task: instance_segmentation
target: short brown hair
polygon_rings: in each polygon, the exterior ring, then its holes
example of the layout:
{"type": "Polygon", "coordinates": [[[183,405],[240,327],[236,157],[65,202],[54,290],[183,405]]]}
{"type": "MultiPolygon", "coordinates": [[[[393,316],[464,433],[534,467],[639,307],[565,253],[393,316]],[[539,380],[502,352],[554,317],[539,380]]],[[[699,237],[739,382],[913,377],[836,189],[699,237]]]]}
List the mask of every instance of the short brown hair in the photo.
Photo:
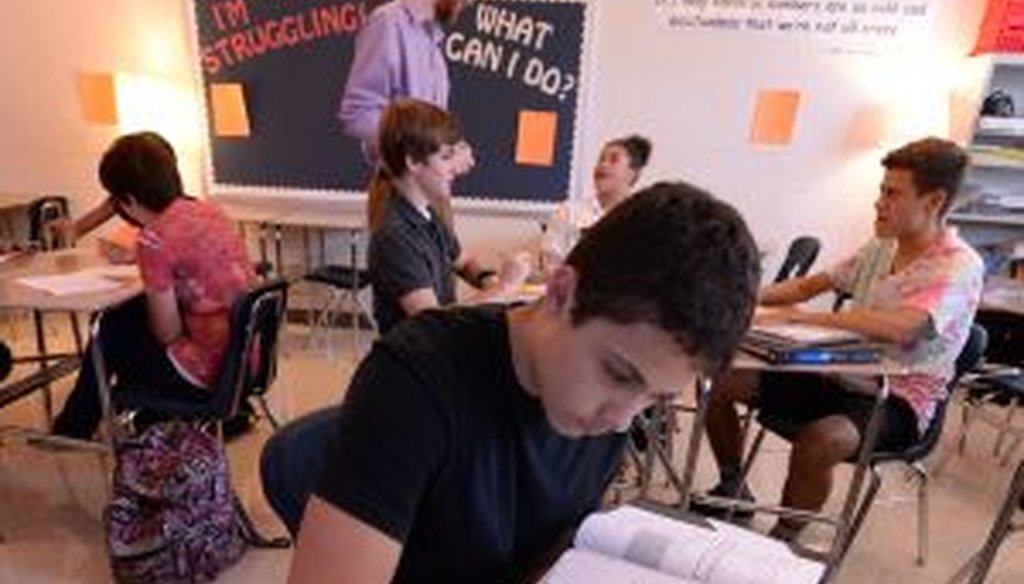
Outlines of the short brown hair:
{"type": "Polygon", "coordinates": [[[595,317],[622,324],[648,322],[667,332],[686,353],[698,359],[705,373],[715,374],[728,364],[751,320],[760,279],[759,253],[744,220],[734,208],[695,186],[680,183],[659,183],[641,191],[617,205],[585,233],[565,261],[577,272],[578,280],[572,318],[578,324],[595,317]]]}
{"type": "Polygon", "coordinates": [[[170,144],[159,134],[149,131],[124,135],[118,138],[103,155],[98,171],[100,181],[104,188],[116,201],[125,202],[130,195],[141,206],[156,212],[161,212],[176,198],[184,195],[175,153],[170,144]]]}
{"type": "MultiPolygon", "coordinates": [[[[462,141],[463,137],[458,121],[452,114],[428,102],[412,99],[400,99],[391,103],[384,111],[380,119],[377,138],[377,149],[379,157],[379,168],[371,184],[369,195],[368,222],[372,232],[379,227],[394,195],[392,179],[401,177],[408,171],[407,160],[422,162],[441,149],[442,145],[451,145],[462,141]]],[[[450,224],[450,209],[436,209],[446,223],[450,224]]]]}
{"type": "Polygon", "coordinates": [[[943,219],[949,211],[957,197],[969,162],[969,156],[961,147],[951,141],[934,137],[929,137],[906,144],[886,154],[881,163],[886,170],[899,169],[911,172],[913,181],[920,195],[940,190],[946,195],[939,211],[939,217],[943,219]]]}

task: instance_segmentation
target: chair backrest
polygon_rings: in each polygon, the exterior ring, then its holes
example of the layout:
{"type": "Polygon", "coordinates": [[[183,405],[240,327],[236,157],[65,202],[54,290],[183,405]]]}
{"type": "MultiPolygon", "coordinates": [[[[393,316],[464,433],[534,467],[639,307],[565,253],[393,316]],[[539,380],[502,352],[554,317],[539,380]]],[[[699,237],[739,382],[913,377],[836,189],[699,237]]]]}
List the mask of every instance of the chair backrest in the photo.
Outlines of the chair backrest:
{"type": "Polygon", "coordinates": [[[29,225],[29,241],[37,243],[44,251],[56,248],[62,242],[56,242],[48,227],[55,220],[69,218],[69,210],[67,198],[63,196],[43,196],[33,201],[28,207],[29,225]]]}
{"type": "Polygon", "coordinates": [[[783,262],[774,280],[777,283],[793,277],[803,276],[807,274],[819,254],[820,248],[820,242],[817,238],[809,236],[800,236],[793,240],[790,244],[783,262]]]}
{"type": "Polygon", "coordinates": [[[276,358],[280,327],[284,319],[287,301],[287,280],[277,279],[262,283],[239,298],[232,307],[230,322],[230,336],[213,397],[208,404],[207,415],[225,420],[236,412],[242,400],[250,395],[266,392],[276,376],[276,358]]]}
{"type": "Polygon", "coordinates": [[[979,365],[987,349],[988,343],[988,334],[985,328],[981,325],[977,323],[973,323],[970,329],[968,338],[964,346],[961,350],[955,362],[954,369],[954,376],[950,383],[951,388],[958,382],[962,376],[979,365]]]}
{"type": "Polygon", "coordinates": [[[979,365],[985,352],[988,342],[988,334],[984,327],[974,322],[970,327],[969,335],[954,364],[954,374],[948,385],[946,395],[941,399],[937,401],[932,420],[921,439],[918,443],[903,453],[903,457],[917,460],[926,457],[937,443],[942,433],[947,407],[954,389],[962,376],[979,365]]]}

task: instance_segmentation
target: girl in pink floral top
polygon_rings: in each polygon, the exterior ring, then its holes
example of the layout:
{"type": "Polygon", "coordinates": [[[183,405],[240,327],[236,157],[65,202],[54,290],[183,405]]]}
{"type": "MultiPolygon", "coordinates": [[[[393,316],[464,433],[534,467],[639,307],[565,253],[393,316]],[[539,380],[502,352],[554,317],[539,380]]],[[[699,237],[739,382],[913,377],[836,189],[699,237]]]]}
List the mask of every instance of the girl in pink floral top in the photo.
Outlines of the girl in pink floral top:
{"type": "MultiPolygon", "coordinates": [[[[162,139],[150,132],[120,137],[105,154],[100,165],[100,179],[120,216],[141,228],[135,249],[146,293],[107,313],[101,322],[100,341],[108,371],[118,379],[118,387],[151,391],[181,392],[203,400],[216,380],[228,341],[230,312],[233,302],[255,282],[255,275],[243,243],[230,220],[213,204],[184,196],[173,153],[162,139]]],[[[77,438],[90,438],[100,419],[96,374],[87,359],[74,388],[54,426],[54,433],[77,438]]]]}

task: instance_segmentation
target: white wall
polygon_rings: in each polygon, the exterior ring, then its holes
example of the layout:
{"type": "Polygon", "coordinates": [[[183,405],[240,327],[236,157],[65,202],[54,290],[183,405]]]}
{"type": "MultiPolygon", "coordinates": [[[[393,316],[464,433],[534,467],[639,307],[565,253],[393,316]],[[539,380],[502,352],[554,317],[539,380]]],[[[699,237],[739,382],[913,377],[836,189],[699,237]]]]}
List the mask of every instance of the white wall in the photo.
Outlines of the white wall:
{"type": "Polygon", "coordinates": [[[189,191],[201,194],[198,116],[191,65],[190,46],[186,32],[186,14],[182,0],[34,0],[30,2],[9,2],[5,7],[5,31],[0,37],[0,70],[4,74],[0,100],[0,203],[4,193],[64,194],[71,198],[73,213],[79,213],[102,198],[103,192],[96,178],[96,165],[106,146],[122,131],[134,131],[145,127],[164,132],[175,144],[189,191]],[[122,109],[121,127],[86,123],[81,112],[77,86],[79,72],[117,73],[138,76],[161,90],[161,97],[144,104],[151,109],[122,109]]]}
{"type": "Polygon", "coordinates": [[[592,161],[602,139],[636,131],[652,137],[655,149],[647,180],[684,179],[695,182],[736,205],[744,213],[764,249],[782,252],[789,240],[801,233],[822,237],[824,262],[851,251],[870,231],[873,200],[880,175],[878,159],[885,148],[866,148],[850,139],[850,123],[860,110],[882,107],[896,115],[900,127],[932,96],[959,87],[972,88],[980,83],[985,64],[964,60],[981,16],[982,0],[931,0],[944,6],[937,18],[935,30],[922,54],[845,55],[826,52],[803,40],[790,40],[743,34],[670,31],[658,23],[648,0],[600,1],[598,76],[594,97],[596,113],[584,158],[592,161]],[[750,146],[746,142],[758,89],[799,89],[803,94],[793,143],[787,147],[750,146]]]}
{"type": "MultiPolygon", "coordinates": [[[[812,233],[823,237],[825,262],[849,251],[869,233],[872,201],[879,176],[877,161],[885,147],[864,148],[849,139],[850,121],[862,109],[884,106],[902,118],[899,102],[915,104],[950,87],[973,91],[982,84],[983,63],[964,59],[980,16],[983,0],[932,0],[944,6],[929,46],[923,55],[856,56],[829,54],[797,42],[740,35],[671,32],[657,24],[650,0],[592,0],[599,13],[594,54],[596,76],[591,79],[581,152],[584,178],[604,140],[637,131],[653,139],[656,150],[645,180],[688,178],[739,206],[766,250],[778,251],[797,233],[812,233]],[[760,88],[796,88],[804,93],[794,144],[784,148],[750,147],[746,142],[755,93],[760,88]]],[[[193,82],[186,0],[38,0],[8,4],[6,33],[0,36],[0,69],[6,73],[0,97],[0,192],[50,192],[71,194],[76,213],[102,196],[93,170],[103,149],[120,130],[133,130],[148,120],[167,133],[180,153],[183,174],[191,192],[202,195],[197,90],[193,82]],[[80,112],[75,82],[79,71],[118,72],[149,75],[173,95],[165,111],[142,112],[123,129],[86,124],[80,112]]],[[[534,221],[466,215],[457,223],[465,245],[492,255],[501,249],[523,245],[537,233],[534,221]]]]}

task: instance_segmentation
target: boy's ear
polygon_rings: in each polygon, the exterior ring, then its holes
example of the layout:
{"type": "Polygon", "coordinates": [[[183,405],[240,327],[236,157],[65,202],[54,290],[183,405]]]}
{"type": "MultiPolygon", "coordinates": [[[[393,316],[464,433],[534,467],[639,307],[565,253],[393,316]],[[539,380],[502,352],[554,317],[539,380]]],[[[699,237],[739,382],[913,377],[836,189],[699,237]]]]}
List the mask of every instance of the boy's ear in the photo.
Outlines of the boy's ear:
{"type": "Polygon", "coordinates": [[[413,170],[415,167],[421,166],[421,162],[417,161],[410,155],[406,155],[405,160],[405,171],[413,170]]]}
{"type": "Polygon", "coordinates": [[[941,189],[936,189],[926,194],[929,209],[934,212],[937,216],[946,198],[949,196],[945,190],[941,189]]]}
{"type": "Polygon", "coordinates": [[[566,264],[561,264],[549,273],[544,300],[546,307],[557,313],[563,313],[568,314],[572,309],[575,303],[575,295],[578,282],[578,277],[574,268],[566,264]]]}

